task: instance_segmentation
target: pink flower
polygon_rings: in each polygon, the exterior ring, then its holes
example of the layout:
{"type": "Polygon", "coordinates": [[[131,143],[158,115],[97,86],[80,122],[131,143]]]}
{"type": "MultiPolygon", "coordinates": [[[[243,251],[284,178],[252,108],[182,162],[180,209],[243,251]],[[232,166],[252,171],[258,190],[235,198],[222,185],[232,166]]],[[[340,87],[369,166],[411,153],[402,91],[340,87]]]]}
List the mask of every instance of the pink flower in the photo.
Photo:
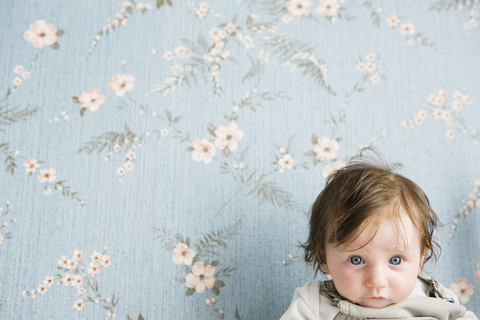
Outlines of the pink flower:
{"type": "Polygon", "coordinates": [[[99,106],[99,105],[104,103],[106,98],[105,95],[101,94],[97,88],[90,90],[89,93],[83,92],[78,96],[78,100],[82,103],[82,108],[87,108],[88,106],[91,112],[98,110],[99,106]]]}
{"type": "Polygon", "coordinates": [[[317,155],[316,156],[317,159],[322,161],[327,159],[329,160],[333,160],[337,157],[337,152],[340,147],[337,141],[338,140],[330,140],[330,138],[323,136],[319,138],[317,142],[314,146],[314,151],[317,155]]]}
{"type": "Polygon", "coordinates": [[[43,169],[40,171],[40,175],[38,178],[41,183],[49,181],[50,182],[54,182],[56,179],[56,170],[52,168],[48,168],[50,169],[43,169]]]}
{"type": "Polygon", "coordinates": [[[186,285],[191,288],[195,288],[196,292],[200,293],[204,292],[206,288],[213,288],[214,286],[215,279],[213,276],[215,272],[215,267],[209,265],[205,267],[204,263],[198,262],[193,265],[192,269],[192,273],[188,274],[186,278],[186,285]]]}
{"type": "Polygon", "coordinates": [[[310,13],[310,8],[312,4],[311,0],[290,0],[287,4],[287,10],[291,12],[294,17],[299,18],[303,15],[307,17],[310,13]]]}
{"type": "Polygon", "coordinates": [[[452,290],[458,297],[463,304],[467,303],[470,299],[470,294],[471,296],[474,292],[474,288],[475,289],[473,285],[469,285],[466,279],[464,278],[460,278],[457,283],[451,282],[448,288],[452,290]]]}
{"type": "Polygon", "coordinates": [[[193,146],[194,150],[192,153],[192,158],[198,162],[199,162],[203,160],[205,164],[209,164],[212,160],[212,158],[215,153],[215,149],[212,143],[206,139],[201,139],[203,140],[195,139],[197,140],[193,141],[193,146]]]}
{"type": "Polygon", "coordinates": [[[173,251],[173,252],[177,253],[173,258],[173,260],[176,265],[180,265],[183,261],[186,265],[191,265],[194,257],[196,253],[195,252],[195,251],[188,248],[185,244],[181,243],[179,243],[173,251]]]}
{"type": "Polygon", "coordinates": [[[115,92],[116,96],[122,96],[126,93],[124,92],[129,92],[133,90],[135,79],[132,75],[128,75],[124,74],[123,75],[117,74],[112,79],[113,82],[110,85],[110,90],[114,92],[115,92]]]}
{"type": "Polygon", "coordinates": [[[24,165],[26,168],[26,172],[28,172],[35,173],[36,171],[40,166],[38,163],[39,162],[35,159],[28,159],[24,164],[24,165]]]}
{"type": "Polygon", "coordinates": [[[332,165],[328,165],[324,168],[323,172],[323,176],[326,178],[331,174],[336,171],[340,169],[346,165],[346,163],[342,161],[336,161],[332,167],[332,165]]]}
{"type": "Polygon", "coordinates": [[[51,23],[47,24],[44,20],[38,20],[30,25],[30,29],[24,32],[24,39],[27,41],[32,43],[34,47],[38,48],[42,48],[46,45],[51,46],[57,42],[57,30],[55,26],[51,23]]]}
{"type": "Polygon", "coordinates": [[[476,276],[479,281],[480,281],[480,262],[477,266],[478,270],[479,269],[476,273],[476,276]]]}
{"type": "Polygon", "coordinates": [[[225,126],[219,125],[215,131],[215,135],[217,138],[214,143],[216,147],[222,150],[227,148],[231,151],[237,150],[238,146],[238,141],[242,139],[244,135],[243,131],[239,129],[235,121],[232,121],[225,126]]]}

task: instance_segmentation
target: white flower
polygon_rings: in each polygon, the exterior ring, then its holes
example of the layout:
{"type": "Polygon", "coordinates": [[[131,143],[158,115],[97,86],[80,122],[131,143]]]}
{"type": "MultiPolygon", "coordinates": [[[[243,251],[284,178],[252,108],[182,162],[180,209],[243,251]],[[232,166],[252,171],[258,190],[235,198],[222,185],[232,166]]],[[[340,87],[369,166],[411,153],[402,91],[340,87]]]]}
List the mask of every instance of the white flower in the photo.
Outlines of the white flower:
{"type": "Polygon", "coordinates": [[[21,65],[17,65],[13,70],[14,73],[19,74],[20,74],[24,71],[24,67],[21,65]]]}
{"type": "Polygon", "coordinates": [[[347,165],[346,164],[346,163],[342,161],[336,161],[332,167],[332,165],[328,165],[324,168],[323,173],[322,173],[325,178],[329,176],[329,175],[347,165]]]}
{"type": "Polygon", "coordinates": [[[78,288],[77,293],[80,295],[85,293],[87,291],[83,288],[78,288]]]}
{"type": "Polygon", "coordinates": [[[66,268],[67,266],[67,260],[68,260],[67,256],[62,255],[61,259],[58,262],[62,268],[66,268]]]}
{"type": "Polygon", "coordinates": [[[290,15],[286,14],[282,17],[281,21],[286,24],[289,24],[287,23],[291,22],[292,18],[290,15]]]}
{"type": "Polygon", "coordinates": [[[45,293],[47,289],[47,287],[45,285],[41,284],[38,287],[37,292],[42,293],[40,294],[45,294],[45,293]]]}
{"type": "Polygon", "coordinates": [[[31,74],[29,71],[25,71],[21,74],[22,78],[26,79],[30,78],[31,74]]]}
{"type": "Polygon", "coordinates": [[[452,102],[452,106],[453,110],[458,111],[456,112],[463,110],[464,108],[464,106],[462,102],[457,100],[455,100],[452,102]]]}
{"type": "Polygon", "coordinates": [[[365,69],[365,64],[363,62],[359,62],[356,67],[359,71],[364,71],[365,69]]]}
{"type": "Polygon", "coordinates": [[[214,286],[215,279],[213,276],[215,272],[215,267],[210,265],[205,266],[203,262],[196,262],[192,268],[192,272],[185,278],[187,287],[194,288],[196,292],[200,293],[204,292],[206,288],[213,288],[214,286]]]}
{"type": "Polygon", "coordinates": [[[13,81],[13,84],[16,86],[18,86],[22,84],[22,78],[18,77],[15,77],[13,81]]]}
{"type": "Polygon", "coordinates": [[[87,107],[93,112],[99,109],[99,105],[103,104],[104,103],[106,99],[105,95],[101,94],[100,93],[98,89],[94,88],[89,91],[89,93],[83,92],[78,96],[78,100],[82,103],[82,108],[87,108],[87,107]]]}
{"type": "Polygon", "coordinates": [[[125,169],[128,171],[134,170],[133,169],[133,163],[130,161],[126,161],[124,164],[125,169]]]}
{"type": "Polygon", "coordinates": [[[298,18],[302,16],[306,16],[310,15],[310,8],[312,4],[311,0],[289,0],[287,4],[287,10],[291,12],[291,13],[294,17],[298,18]]]}
{"type": "Polygon", "coordinates": [[[57,42],[57,30],[55,26],[51,23],[47,24],[44,20],[38,20],[30,25],[30,29],[24,32],[24,39],[27,41],[32,43],[34,47],[38,48],[42,48],[46,45],[51,46],[57,42]]]}
{"type": "Polygon", "coordinates": [[[211,300],[207,298],[206,301],[205,301],[207,305],[209,305],[213,302],[211,300]]]}
{"type": "Polygon", "coordinates": [[[450,129],[450,131],[449,129],[446,133],[446,137],[452,140],[453,139],[455,135],[454,131],[450,129]]]}
{"type": "Polygon", "coordinates": [[[77,261],[72,259],[68,259],[66,265],[67,263],[67,269],[73,269],[77,266],[78,262],[77,261]]]}
{"type": "Polygon", "coordinates": [[[337,140],[329,140],[331,139],[325,136],[321,136],[323,137],[318,138],[317,142],[314,146],[314,151],[316,154],[316,159],[323,161],[324,160],[334,160],[336,157],[338,149],[339,151],[340,146],[337,140]]]}
{"type": "Polygon", "coordinates": [[[136,155],[134,151],[129,151],[127,155],[127,158],[130,159],[135,159],[136,157],[136,155]]]}
{"type": "Polygon", "coordinates": [[[132,75],[120,74],[116,74],[112,79],[113,82],[110,85],[110,90],[120,97],[124,95],[127,92],[129,92],[133,90],[135,79],[132,75]]]}
{"type": "Polygon", "coordinates": [[[74,280],[74,276],[70,274],[67,273],[62,280],[65,285],[65,286],[69,286],[74,280]]]}
{"type": "Polygon", "coordinates": [[[202,140],[197,139],[192,143],[193,145],[194,150],[192,153],[192,158],[198,162],[203,160],[204,164],[209,164],[212,160],[213,156],[215,153],[215,149],[212,143],[206,139],[202,139],[202,140]]]}
{"type": "Polygon", "coordinates": [[[400,27],[400,33],[403,35],[413,35],[415,32],[414,25],[411,23],[402,23],[400,27]]]}
{"type": "Polygon", "coordinates": [[[84,258],[84,250],[76,250],[75,248],[72,259],[77,260],[75,261],[83,260],[84,258]]]}
{"type": "Polygon", "coordinates": [[[39,181],[43,183],[48,181],[50,182],[54,182],[56,179],[56,170],[52,168],[48,168],[50,169],[44,169],[40,170],[40,176],[38,177],[39,181]]]}
{"type": "Polygon", "coordinates": [[[81,311],[84,306],[84,303],[82,299],[78,299],[73,306],[73,307],[79,311],[81,311]]]}
{"type": "Polygon", "coordinates": [[[124,174],[125,174],[125,169],[123,167],[119,167],[118,169],[117,167],[117,174],[121,175],[120,176],[124,174]]]}
{"type": "Polygon", "coordinates": [[[35,173],[36,171],[40,166],[38,163],[39,162],[35,159],[28,159],[24,164],[24,165],[26,168],[26,172],[29,173],[35,173]]]}
{"type": "Polygon", "coordinates": [[[464,95],[463,97],[463,101],[465,104],[466,105],[470,105],[472,102],[471,97],[468,95],[464,95]]]}
{"type": "Polygon", "coordinates": [[[366,69],[370,72],[374,71],[375,69],[375,64],[371,62],[368,62],[366,65],[366,69]]]}
{"type": "Polygon", "coordinates": [[[123,5],[124,8],[127,8],[131,7],[131,3],[128,1],[124,1],[122,5],[123,5]]]}
{"type": "Polygon", "coordinates": [[[22,291],[22,296],[25,297],[28,295],[27,291],[22,291]]]}
{"type": "Polygon", "coordinates": [[[290,154],[285,154],[278,162],[282,168],[283,169],[285,168],[290,169],[292,168],[295,161],[296,160],[292,159],[290,154]]]}
{"type": "Polygon", "coordinates": [[[215,141],[215,146],[222,150],[227,148],[231,151],[237,150],[238,146],[238,142],[242,139],[244,135],[243,131],[239,129],[235,121],[230,121],[227,126],[219,125],[215,130],[215,135],[217,138],[215,141]]]}
{"type": "Polygon", "coordinates": [[[378,84],[380,81],[380,77],[376,74],[372,76],[371,79],[372,83],[378,84]]]}
{"type": "Polygon", "coordinates": [[[406,43],[408,44],[406,45],[413,45],[413,40],[411,39],[407,39],[406,43]]]}
{"type": "Polygon", "coordinates": [[[94,250],[91,256],[90,255],[90,259],[93,261],[91,262],[100,262],[102,258],[102,254],[94,250]]]}
{"type": "Polygon", "coordinates": [[[236,25],[231,22],[229,22],[224,28],[228,33],[233,34],[236,30],[236,25]]]}
{"type": "Polygon", "coordinates": [[[373,61],[374,61],[376,56],[375,53],[371,52],[369,53],[368,53],[366,57],[368,59],[366,60],[373,61]]]}
{"type": "Polygon", "coordinates": [[[47,287],[51,287],[54,284],[55,280],[54,282],[54,277],[52,276],[46,276],[44,280],[43,279],[43,284],[47,286],[47,287]]]}
{"type": "Polygon", "coordinates": [[[179,46],[174,49],[176,50],[174,50],[177,56],[181,56],[185,55],[186,51],[186,48],[183,46],[179,46]]]}
{"type": "Polygon", "coordinates": [[[143,9],[144,8],[144,4],[141,2],[140,2],[136,4],[136,8],[139,9],[143,9]]]}
{"type": "Polygon", "coordinates": [[[194,257],[195,257],[195,251],[191,249],[189,249],[187,245],[182,243],[178,243],[173,252],[177,254],[173,257],[173,260],[176,265],[181,265],[179,264],[185,263],[185,265],[191,265],[194,257]]]}
{"type": "Polygon", "coordinates": [[[84,282],[83,277],[80,275],[78,274],[74,276],[73,284],[76,288],[80,288],[84,282]]]}
{"type": "Polygon", "coordinates": [[[320,14],[325,14],[329,17],[333,17],[337,12],[337,9],[341,8],[340,7],[340,6],[337,2],[337,0],[320,0],[319,5],[316,9],[315,11],[320,14]]]}
{"type": "Polygon", "coordinates": [[[103,255],[102,258],[101,265],[104,267],[108,267],[112,265],[113,264],[111,260],[111,257],[108,255],[103,255]]]}
{"type": "Polygon", "coordinates": [[[386,20],[387,20],[388,24],[392,27],[396,27],[398,24],[400,20],[399,19],[396,15],[389,15],[386,20]]]}
{"type": "Polygon", "coordinates": [[[121,150],[121,148],[118,144],[114,146],[113,149],[116,153],[117,152],[121,150]]]}
{"type": "Polygon", "coordinates": [[[248,50],[251,48],[254,48],[253,41],[253,39],[249,36],[243,36],[241,32],[239,30],[237,33],[237,37],[241,40],[244,45],[247,51],[248,50]]]}
{"type": "Polygon", "coordinates": [[[87,271],[87,272],[93,276],[94,276],[99,273],[100,273],[101,269],[101,266],[97,263],[92,262],[88,265],[89,267],[87,271]]]}
{"type": "Polygon", "coordinates": [[[167,51],[163,56],[166,60],[169,60],[173,58],[173,53],[171,51],[167,51]]]}
{"type": "Polygon", "coordinates": [[[162,131],[161,129],[161,136],[167,136],[169,132],[167,129],[163,129],[162,131]]]}

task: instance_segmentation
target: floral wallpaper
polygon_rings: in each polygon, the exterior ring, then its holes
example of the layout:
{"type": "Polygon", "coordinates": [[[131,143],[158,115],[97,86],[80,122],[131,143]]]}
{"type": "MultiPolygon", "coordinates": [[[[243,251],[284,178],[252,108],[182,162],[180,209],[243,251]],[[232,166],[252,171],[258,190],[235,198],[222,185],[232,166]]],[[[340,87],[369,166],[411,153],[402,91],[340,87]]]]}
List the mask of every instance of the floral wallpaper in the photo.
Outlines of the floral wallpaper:
{"type": "Polygon", "coordinates": [[[436,234],[443,250],[438,264],[427,266],[432,275],[455,292],[467,309],[480,313],[480,165],[480,59],[479,0],[386,1],[382,0],[233,0],[61,1],[4,0],[1,7],[0,145],[0,315],[1,319],[278,319],[288,307],[295,288],[314,279],[313,269],[303,263],[298,243],[306,240],[309,208],[324,185],[325,177],[367,146],[373,146],[390,161],[405,165],[398,171],[416,182],[424,189],[445,226],[436,234]]]}

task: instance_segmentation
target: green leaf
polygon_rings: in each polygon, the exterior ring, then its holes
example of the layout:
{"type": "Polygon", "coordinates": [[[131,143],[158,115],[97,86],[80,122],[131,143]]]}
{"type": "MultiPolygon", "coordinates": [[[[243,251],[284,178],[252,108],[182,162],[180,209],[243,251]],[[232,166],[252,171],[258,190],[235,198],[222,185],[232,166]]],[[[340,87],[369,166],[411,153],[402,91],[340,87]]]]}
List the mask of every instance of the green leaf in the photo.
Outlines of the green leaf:
{"type": "Polygon", "coordinates": [[[215,281],[215,287],[220,288],[225,287],[225,285],[223,281],[219,280],[215,281]]]}
{"type": "Polygon", "coordinates": [[[158,10],[164,3],[164,1],[162,0],[157,0],[156,5],[158,10]]]}
{"type": "Polygon", "coordinates": [[[181,243],[185,243],[184,239],[183,238],[180,234],[176,234],[175,237],[175,239],[181,243]]]}
{"type": "Polygon", "coordinates": [[[131,319],[129,315],[126,315],[126,320],[131,320],[131,319]]]}
{"type": "Polygon", "coordinates": [[[191,288],[188,288],[186,294],[186,296],[190,296],[194,294],[195,293],[195,289],[191,288]]]}
{"type": "Polygon", "coordinates": [[[61,29],[57,29],[57,31],[56,35],[58,36],[62,36],[65,32],[65,31],[61,29]]]}
{"type": "Polygon", "coordinates": [[[171,6],[172,6],[172,4],[171,0],[166,0],[167,4],[171,6]]]}
{"type": "Polygon", "coordinates": [[[214,261],[209,265],[216,267],[218,265],[219,261],[217,260],[215,261],[214,261]]]}
{"type": "Polygon", "coordinates": [[[138,320],[144,320],[143,316],[140,314],[138,318],[138,320]]]}
{"type": "Polygon", "coordinates": [[[86,111],[86,108],[81,108],[80,113],[81,116],[83,117],[86,111]]]}
{"type": "Polygon", "coordinates": [[[318,142],[318,137],[316,135],[312,135],[312,143],[315,144],[318,142]]]}
{"type": "Polygon", "coordinates": [[[171,111],[166,110],[166,116],[169,121],[172,122],[172,116],[170,112],[171,111]]]}
{"type": "Polygon", "coordinates": [[[218,288],[214,287],[213,289],[212,287],[212,292],[216,295],[218,296],[220,294],[220,290],[218,288]]]}
{"type": "Polygon", "coordinates": [[[78,97],[71,97],[70,100],[71,101],[75,103],[80,103],[80,100],[79,102],[78,97]]]}
{"type": "Polygon", "coordinates": [[[56,42],[50,46],[52,49],[59,49],[59,45],[58,42],[56,42]]]}

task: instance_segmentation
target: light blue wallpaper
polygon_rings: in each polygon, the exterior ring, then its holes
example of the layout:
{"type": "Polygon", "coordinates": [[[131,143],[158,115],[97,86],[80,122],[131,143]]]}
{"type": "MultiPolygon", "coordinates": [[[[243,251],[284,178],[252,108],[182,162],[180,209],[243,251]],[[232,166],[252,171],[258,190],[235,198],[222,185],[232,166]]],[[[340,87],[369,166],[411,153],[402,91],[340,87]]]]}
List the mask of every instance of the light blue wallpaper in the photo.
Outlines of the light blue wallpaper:
{"type": "Polygon", "coordinates": [[[437,265],[428,267],[437,279],[457,292],[466,308],[480,314],[480,238],[480,190],[480,29],[477,25],[480,0],[387,1],[319,0],[111,1],[3,0],[0,9],[0,164],[0,319],[278,319],[289,305],[294,289],[313,279],[313,270],[303,264],[297,242],[307,240],[308,209],[324,185],[325,176],[367,146],[375,146],[390,162],[404,163],[400,172],[421,185],[445,226],[437,235],[444,251],[437,265]]]}

